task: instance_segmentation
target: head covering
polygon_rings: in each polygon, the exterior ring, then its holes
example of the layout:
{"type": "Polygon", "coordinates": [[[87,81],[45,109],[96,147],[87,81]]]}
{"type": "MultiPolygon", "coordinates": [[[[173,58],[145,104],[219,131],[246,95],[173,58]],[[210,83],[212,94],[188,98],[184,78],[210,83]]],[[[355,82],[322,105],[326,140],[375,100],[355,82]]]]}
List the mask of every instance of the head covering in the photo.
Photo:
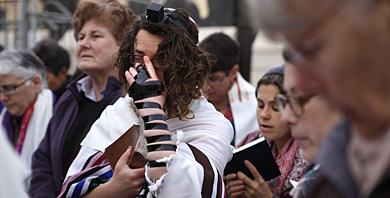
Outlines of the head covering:
{"type": "Polygon", "coordinates": [[[268,75],[273,74],[278,74],[284,76],[284,65],[282,65],[278,67],[274,67],[267,71],[261,78],[263,78],[268,75]]]}

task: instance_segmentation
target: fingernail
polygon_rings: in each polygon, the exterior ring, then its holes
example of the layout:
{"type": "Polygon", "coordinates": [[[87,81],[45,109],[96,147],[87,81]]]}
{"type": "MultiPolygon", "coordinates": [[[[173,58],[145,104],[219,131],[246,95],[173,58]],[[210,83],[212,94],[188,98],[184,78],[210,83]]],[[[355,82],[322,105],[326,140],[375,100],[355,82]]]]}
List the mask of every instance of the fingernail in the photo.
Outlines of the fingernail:
{"type": "Polygon", "coordinates": [[[148,56],[144,56],[144,60],[146,61],[150,59],[149,58],[148,56]]]}

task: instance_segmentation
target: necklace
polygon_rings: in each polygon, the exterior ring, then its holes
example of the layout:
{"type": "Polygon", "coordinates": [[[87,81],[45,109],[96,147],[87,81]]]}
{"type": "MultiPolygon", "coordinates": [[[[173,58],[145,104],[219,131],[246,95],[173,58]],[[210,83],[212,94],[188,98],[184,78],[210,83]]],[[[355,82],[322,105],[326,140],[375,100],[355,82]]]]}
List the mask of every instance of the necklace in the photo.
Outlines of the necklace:
{"type": "Polygon", "coordinates": [[[216,110],[220,112],[225,110],[230,106],[229,102],[228,104],[220,108],[216,108],[216,110]]]}

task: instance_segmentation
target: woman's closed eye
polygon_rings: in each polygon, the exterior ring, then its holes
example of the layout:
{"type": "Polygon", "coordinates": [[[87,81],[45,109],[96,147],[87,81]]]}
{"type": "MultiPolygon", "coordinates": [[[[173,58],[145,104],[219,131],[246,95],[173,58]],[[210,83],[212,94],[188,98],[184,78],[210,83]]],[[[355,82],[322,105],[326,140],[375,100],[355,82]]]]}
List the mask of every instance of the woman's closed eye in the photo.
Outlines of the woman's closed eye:
{"type": "Polygon", "coordinates": [[[319,41],[316,41],[312,42],[305,44],[299,49],[299,53],[304,57],[309,59],[314,57],[320,52],[323,47],[323,42],[319,41]]]}
{"type": "Polygon", "coordinates": [[[279,108],[276,102],[271,102],[270,104],[272,109],[276,112],[279,112],[279,108]]]}
{"type": "Polygon", "coordinates": [[[259,109],[263,109],[265,105],[264,104],[262,101],[258,100],[258,107],[259,109]]]}

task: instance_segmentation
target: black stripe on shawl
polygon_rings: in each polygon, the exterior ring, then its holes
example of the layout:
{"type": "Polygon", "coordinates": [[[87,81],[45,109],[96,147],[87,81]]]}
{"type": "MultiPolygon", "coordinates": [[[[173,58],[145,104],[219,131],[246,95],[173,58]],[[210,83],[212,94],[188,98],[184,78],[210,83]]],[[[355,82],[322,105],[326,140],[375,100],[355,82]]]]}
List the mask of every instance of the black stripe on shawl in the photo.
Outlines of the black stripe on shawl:
{"type": "MultiPolygon", "coordinates": [[[[214,172],[210,163],[206,155],[202,153],[202,152],[195,147],[189,144],[188,145],[194,155],[195,158],[198,163],[202,165],[204,171],[204,175],[202,189],[202,198],[210,198],[212,197],[214,178],[214,172]]],[[[219,191],[219,190],[220,189],[216,190],[219,191]]]]}
{"type": "Polygon", "coordinates": [[[97,155],[100,151],[97,152],[88,158],[86,162],[81,170],[84,170],[92,159],[93,157],[97,155]]]}

